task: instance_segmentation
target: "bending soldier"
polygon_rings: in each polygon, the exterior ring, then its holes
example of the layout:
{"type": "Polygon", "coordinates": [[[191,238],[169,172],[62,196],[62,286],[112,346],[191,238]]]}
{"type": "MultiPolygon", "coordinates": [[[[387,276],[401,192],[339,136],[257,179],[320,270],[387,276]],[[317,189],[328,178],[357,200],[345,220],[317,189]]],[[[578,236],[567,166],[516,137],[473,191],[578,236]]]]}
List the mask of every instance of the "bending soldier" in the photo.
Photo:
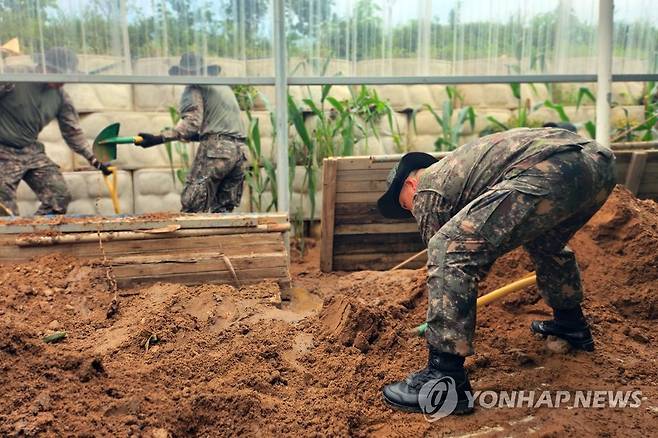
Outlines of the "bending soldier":
{"type": "Polygon", "coordinates": [[[387,192],[377,201],[380,212],[388,218],[414,217],[418,223],[421,235],[428,248],[428,286],[429,296],[426,338],[429,350],[429,360],[426,368],[409,376],[406,380],[386,386],[383,391],[385,401],[396,409],[421,411],[420,389],[431,380],[452,379],[459,397],[453,414],[471,412],[466,393],[472,389],[463,366],[465,357],[472,354],[476,315],[477,286],[497,258],[517,247],[524,246],[535,264],[538,291],[553,310],[554,320],[532,322],[531,331],[544,335],[552,335],[567,340],[574,348],[590,351],[595,347],[590,330],[581,308],[583,295],[580,275],[575,256],[566,243],[603,205],[615,184],[613,152],[595,142],[564,129],[547,128],[533,129],[521,128],[484,137],[457,149],[438,162],[430,155],[418,152],[407,153],[389,175],[387,192]]]}

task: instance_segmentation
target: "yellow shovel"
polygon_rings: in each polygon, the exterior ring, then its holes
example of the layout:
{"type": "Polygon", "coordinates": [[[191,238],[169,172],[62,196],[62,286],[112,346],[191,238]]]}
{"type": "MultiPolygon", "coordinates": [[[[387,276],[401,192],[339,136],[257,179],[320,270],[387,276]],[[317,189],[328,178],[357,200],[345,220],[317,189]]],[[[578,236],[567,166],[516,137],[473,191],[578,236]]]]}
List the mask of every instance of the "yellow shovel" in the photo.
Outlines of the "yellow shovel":
{"type": "MultiPolygon", "coordinates": [[[[520,279],[516,281],[482,296],[477,299],[477,307],[479,308],[484,306],[513,292],[514,292],[536,283],[536,276],[535,272],[530,272],[520,279]]],[[[412,329],[414,333],[419,336],[423,337],[427,328],[427,323],[424,323],[412,329]]]]}
{"type": "Polygon", "coordinates": [[[109,166],[108,168],[112,173],[112,178],[111,182],[109,176],[103,174],[103,178],[109,192],[115,214],[120,214],[120,205],[118,196],[118,192],[117,185],[118,187],[117,173],[117,169],[113,166],[109,166]]]}

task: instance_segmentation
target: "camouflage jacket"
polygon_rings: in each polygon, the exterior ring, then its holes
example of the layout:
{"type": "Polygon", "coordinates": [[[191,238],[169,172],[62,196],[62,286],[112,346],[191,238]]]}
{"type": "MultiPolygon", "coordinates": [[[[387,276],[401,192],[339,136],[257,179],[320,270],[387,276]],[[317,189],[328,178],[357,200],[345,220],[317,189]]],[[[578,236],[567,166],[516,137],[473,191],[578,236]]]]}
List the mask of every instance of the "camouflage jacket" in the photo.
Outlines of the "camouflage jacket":
{"type": "Polygon", "coordinates": [[[45,83],[0,83],[0,147],[12,148],[17,151],[35,144],[39,134],[46,125],[56,118],[62,135],[68,146],[77,153],[90,160],[94,157],[81,128],[79,116],[68,93],[62,88],[49,88],[45,83]]]}
{"type": "MultiPolygon", "coordinates": [[[[509,179],[560,151],[576,148],[593,141],[579,136],[566,130],[553,128],[537,129],[520,128],[483,137],[460,147],[424,171],[419,178],[418,186],[413,202],[412,213],[418,223],[423,241],[427,244],[432,236],[459,211],[469,203],[505,178],[509,179]]],[[[525,190],[532,194],[534,188],[529,186],[525,190]]]]}
{"type": "Polygon", "coordinates": [[[181,119],[173,129],[164,132],[165,137],[181,140],[191,140],[209,134],[224,134],[239,138],[245,138],[245,132],[241,118],[239,106],[237,100],[230,87],[225,86],[187,85],[181,97],[180,110],[181,119]]]}

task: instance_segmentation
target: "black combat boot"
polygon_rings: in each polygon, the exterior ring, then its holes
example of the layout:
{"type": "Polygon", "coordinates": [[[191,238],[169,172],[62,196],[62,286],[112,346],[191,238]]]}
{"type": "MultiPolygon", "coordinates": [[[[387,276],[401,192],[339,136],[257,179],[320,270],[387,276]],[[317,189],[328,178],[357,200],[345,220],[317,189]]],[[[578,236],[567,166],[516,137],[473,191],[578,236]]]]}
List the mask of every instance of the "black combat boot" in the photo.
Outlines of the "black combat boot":
{"type": "Polygon", "coordinates": [[[566,341],[574,348],[586,351],[594,351],[594,343],[589,326],[583,314],[580,306],[572,309],[554,309],[554,320],[532,321],[531,325],[531,329],[534,333],[547,336],[551,335],[562,339],[566,341]]]}
{"type": "Polygon", "coordinates": [[[440,408],[447,409],[446,415],[453,414],[467,414],[473,412],[473,407],[469,405],[469,400],[466,395],[466,391],[472,392],[470,383],[464,367],[464,357],[436,351],[430,347],[428,366],[420,371],[413,373],[405,380],[387,385],[383,388],[383,395],[385,403],[396,409],[409,412],[424,412],[431,415],[432,411],[440,408]],[[428,387],[422,392],[426,399],[420,400],[419,395],[423,386],[431,380],[435,386],[428,387]]]}

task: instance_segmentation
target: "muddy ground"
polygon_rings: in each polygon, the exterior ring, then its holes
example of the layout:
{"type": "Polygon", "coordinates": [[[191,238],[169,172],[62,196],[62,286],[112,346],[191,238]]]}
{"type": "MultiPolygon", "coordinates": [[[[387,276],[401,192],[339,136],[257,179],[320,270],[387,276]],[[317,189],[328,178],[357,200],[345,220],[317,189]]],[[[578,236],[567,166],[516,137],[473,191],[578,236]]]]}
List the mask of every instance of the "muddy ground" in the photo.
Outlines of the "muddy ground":
{"type": "MultiPolygon", "coordinates": [[[[658,426],[658,379],[656,323],[658,319],[658,204],[639,200],[618,188],[603,209],[571,242],[582,269],[586,291],[585,310],[592,323],[598,349],[593,353],[555,353],[527,329],[531,320],[551,316],[532,286],[480,311],[475,355],[466,360],[476,390],[642,390],[641,407],[621,409],[515,408],[478,409],[473,415],[427,422],[422,416],[395,412],[382,405],[381,386],[425,365],[427,351],[421,339],[407,337],[407,329],[423,321],[426,308],[425,270],[323,274],[318,271],[317,247],[292,266],[295,285],[290,302],[279,303],[277,285],[266,283],[237,290],[227,285],[184,286],[163,284],[118,292],[118,313],[107,319],[114,294],[108,290],[105,270],[56,254],[20,266],[0,265],[0,436],[227,436],[231,435],[378,436],[436,435],[441,436],[653,436],[658,426]],[[42,336],[65,329],[69,336],[59,343],[44,344],[42,336]]],[[[499,287],[534,269],[523,251],[516,251],[499,260],[481,287],[482,293],[499,287]]]]}

